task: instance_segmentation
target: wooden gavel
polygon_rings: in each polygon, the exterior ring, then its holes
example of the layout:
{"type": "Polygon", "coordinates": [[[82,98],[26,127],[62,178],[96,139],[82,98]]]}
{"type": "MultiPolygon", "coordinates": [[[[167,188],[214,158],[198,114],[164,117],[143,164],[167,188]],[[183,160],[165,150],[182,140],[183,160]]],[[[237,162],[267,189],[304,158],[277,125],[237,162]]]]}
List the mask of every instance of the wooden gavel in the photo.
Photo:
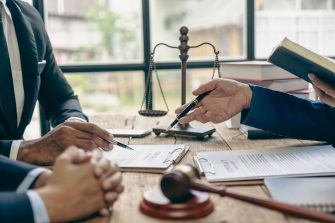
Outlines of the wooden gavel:
{"type": "Polygon", "coordinates": [[[253,196],[231,191],[226,189],[225,187],[219,187],[209,183],[200,180],[200,175],[197,169],[190,165],[177,165],[173,170],[164,174],[161,180],[160,184],[162,192],[165,196],[173,202],[180,202],[186,199],[184,197],[189,197],[191,189],[195,190],[217,194],[221,196],[225,196],[260,206],[294,216],[316,221],[335,223],[335,216],[305,208],[300,207],[276,201],[264,199],[253,196]]]}

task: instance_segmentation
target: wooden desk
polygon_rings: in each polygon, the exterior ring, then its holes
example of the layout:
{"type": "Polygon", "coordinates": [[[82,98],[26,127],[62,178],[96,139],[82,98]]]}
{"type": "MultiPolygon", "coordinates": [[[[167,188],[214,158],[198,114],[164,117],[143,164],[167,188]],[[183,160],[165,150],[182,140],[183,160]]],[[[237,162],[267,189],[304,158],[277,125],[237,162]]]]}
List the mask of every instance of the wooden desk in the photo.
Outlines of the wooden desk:
{"type": "MultiPolygon", "coordinates": [[[[166,143],[171,144],[175,143],[182,144],[187,144],[191,146],[190,151],[183,159],[182,163],[193,163],[191,156],[194,153],[205,151],[215,151],[245,149],[281,147],[315,143],[315,142],[292,139],[264,140],[249,140],[237,130],[228,130],[224,124],[215,125],[216,131],[210,139],[206,139],[202,141],[190,138],[182,138],[166,137],[164,134],[158,137],[153,134],[144,138],[132,139],[129,144],[159,144],[166,143]]],[[[221,198],[215,195],[211,195],[211,199],[215,205],[215,211],[205,218],[189,221],[182,222],[211,222],[230,223],[234,222],[239,223],[251,223],[256,222],[273,223],[290,222],[288,223],[309,222],[304,220],[289,217],[279,213],[228,198],[221,198]]],[[[111,222],[117,223],[130,222],[135,222],[139,223],[146,222],[176,222],[174,221],[163,221],[143,215],[139,210],[139,204],[145,191],[154,186],[159,184],[161,174],[133,173],[123,173],[123,183],[126,189],[113,208],[113,212],[111,222]]],[[[142,128],[149,129],[161,123],[169,123],[173,118],[172,116],[161,118],[148,118],[137,116],[111,115],[113,116],[99,116],[91,117],[91,122],[95,123],[104,128],[123,128],[121,129],[142,128]]],[[[255,186],[231,186],[232,189],[255,195],[262,197],[269,197],[265,187],[261,185],[255,186]]],[[[116,138],[122,142],[127,143],[129,139],[123,138],[116,138]]]]}

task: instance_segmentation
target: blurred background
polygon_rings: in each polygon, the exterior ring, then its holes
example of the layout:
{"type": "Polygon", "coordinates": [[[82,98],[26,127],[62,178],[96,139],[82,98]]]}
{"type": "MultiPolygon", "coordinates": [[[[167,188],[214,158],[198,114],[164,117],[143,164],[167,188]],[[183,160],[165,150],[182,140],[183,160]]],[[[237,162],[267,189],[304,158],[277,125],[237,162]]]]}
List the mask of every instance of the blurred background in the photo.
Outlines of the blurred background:
{"type": "MultiPolygon", "coordinates": [[[[220,61],[266,59],[272,50],[285,36],[322,55],[335,56],[335,0],[237,0],[231,1],[219,0],[75,0],[34,0],[31,4],[42,6],[40,10],[44,17],[48,33],[53,46],[56,59],[79,97],[85,113],[89,115],[121,113],[136,114],[139,109],[144,96],[149,56],[153,46],[160,42],[175,46],[179,45],[179,28],[184,25],[189,28],[189,45],[196,45],[203,42],[211,42],[220,52],[220,61]]],[[[155,59],[159,68],[158,73],[167,102],[171,112],[180,104],[180,76],[178,50],[161,47],[156,52],[155,59]]],[[[204,46],[198,49],[191,49],[187,74],[187,100],[192,99],[191,90],[211,79],[214,56],[211,48],[204,46]]],[[[166,110],[155,77],[153,83],[153,97],[152,106],[157,109],[166,110]]],[[[39,124],[38,112],[36,112],[31,128],[38,128],[39,124]]],[[[35,134],[39,131],[26,131],[35,134]]]]}

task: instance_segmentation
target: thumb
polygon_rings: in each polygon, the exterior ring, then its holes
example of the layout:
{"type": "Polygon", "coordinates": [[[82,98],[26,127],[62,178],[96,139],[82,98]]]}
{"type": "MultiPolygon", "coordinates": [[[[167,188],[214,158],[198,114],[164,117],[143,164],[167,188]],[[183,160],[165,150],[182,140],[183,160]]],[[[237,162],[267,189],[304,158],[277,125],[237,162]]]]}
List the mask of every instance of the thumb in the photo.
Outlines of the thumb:
{"type": "Polygon", "coordinates": [[[83,156],[85,156],[85,152],[82,150],[74,146],[70,146],[60,155],[58,159],[61,160],[66,161],[72,163],[76,163],[78,161],[83,159],[83,156]]]}
{"type": "Polygon", "coordinates": [[[216,88],[218,80],[219,79],[214,79],[216,80],[213,80],[207,83],[201,85],[191,93],[196,96],[199,95],[208,91],[212,91],[216,88]]]}

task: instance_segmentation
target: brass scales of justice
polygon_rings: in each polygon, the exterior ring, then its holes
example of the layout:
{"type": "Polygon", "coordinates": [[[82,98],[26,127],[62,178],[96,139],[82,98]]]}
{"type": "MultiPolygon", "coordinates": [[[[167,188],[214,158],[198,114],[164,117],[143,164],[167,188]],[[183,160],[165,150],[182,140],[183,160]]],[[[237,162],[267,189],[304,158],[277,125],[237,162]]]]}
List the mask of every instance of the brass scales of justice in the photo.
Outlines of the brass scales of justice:
{"type": "MultiPolygon", "coordinates": [[[[139,112],[140,115],[148,117],[158,117],[165,116],[169,110],[163,90],[160,82],[156,64],[154,59],[156,50],[159,46],[165,46],[169,48],[177,49],[181,52],[179,56],[181,63],[181,103],[182,105],[186,103],[186,77],[187,61],[189,57],[188,52],[189,49],[197,48],[206,45],[212,47],[215,57],[213,67],[212,79],[214,78],[216,69],[219,77],[221,76],[220,71],[219,58],[218,60],[219,51],[217,51],[214,45],[208,42],[204,42],[198,45],[193,46],[189,46],[188,43],[189,38],[187,34],[189,30],[186,26],[182,26],[179,30],[181,34],[179,38],[180,42],[180,46],[171,46],[165,43],[160,43],[156,44],[152,51],[150,55],[150,60],[148,72],[148,77],[146,83],[146,87],[145,92],[139,112]],[[166,107],[166,110],[156,110],[152,109],[151,105],[152,97],[152,75],[153,71],[157,80],[160,91],[166,107]],[[142,109],[145,103],[145,98],[148,98],[146,105],[146,109],[142,109]]],[[[194,127],[189,124],[182,125],[178,123],[179,124],[167,131],[168,124],[164,126],[164,125],[153,128],[153,132],[158,136],[162,133],[165,133],[169,135],[177,135],[184,136],[195,137],[199,139],[204,139],[205,135],[209,137],[215,132],[215,128],[206,126],[194,127]]]]}

